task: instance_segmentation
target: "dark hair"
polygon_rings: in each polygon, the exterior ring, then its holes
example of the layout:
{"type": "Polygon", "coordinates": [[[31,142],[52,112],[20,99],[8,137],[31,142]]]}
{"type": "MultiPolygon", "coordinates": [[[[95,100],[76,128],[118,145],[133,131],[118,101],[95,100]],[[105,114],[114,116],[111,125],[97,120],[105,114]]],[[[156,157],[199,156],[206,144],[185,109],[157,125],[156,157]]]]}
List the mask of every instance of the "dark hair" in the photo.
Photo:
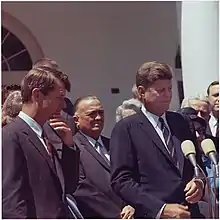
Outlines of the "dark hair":
{"type": "Polygon", "coordinates": [[[182,108],[177,111],[177,113],[179,113],[185,120],[188,124],[191,132],[195,135],[195,128],[193,123],[192,118],[197,117],[198,117],[197,115],[197,111],[191,107],[184,107],[186,108],[182,108]]]}
{"type": "Polygon", "coordinates": [[[199,128],[203,128],[204,132],[205,132],[207,125],[206,121],[202,118],[197,116],[197,117],[192,119],[193,124],[194,124],[196,132],[198,129],[199,128]]]}
{"type": "Polygon", "coordinates": [[[176,112],[179,113],[181,113],[179,114],[192,118],[190,119],[197,117],[198,112],[193,108],[191,107],[185,107],[180,109],[176,112]]]}
{"type": "Polygon", "coordinates": [[[71,86],[71,84],[68,78],[68,75],[60,70],[58,69],[51,68],[46,66],[41,66],[37,68],[33,68],[35,69],[42,70],[50,72],[64,84],[65,88],[68,92],[70,92],[71,86]]]}
{"type": "Polygon", "coordinates": [[[214,81],[208,86],[207,91],[208,96],[210,92],[210,87],[217,85],[219,85],[219,81],[214,81]]]}
{"type": "Polygon", "coordinates": [[[12,85],[7,85],[6,88],[8,91],[16,91],[21,90],[21,86],[16,84],[10,84],[12,85]]]}
{"type": "Polygon", "coordinates": [[[181,114],[186,121],[188,122],[191,132],[195,134],[195,132],[199,130],[203,130],[204,133],[205,131],[207,126],[206,121],[202,118],[196,115],[199,113],[194,109],[190,107],[186,107],[178,110],[177,113],[181,114]]]}
{"type": "Polygon", "coordinates": [[[69,98],[65,97],[64,99],[66,107],[62,109],[64,110],[63,111],[72,116],[73,116],[74,112],[74,108],[73,104],[69,98]]]}
{"type": "Polygon", "coordinates": [[[32,68],[36,68],[44,66],[44,67],[48,67],[54,69],[58,69],[59,66],[58,66],[57,62],[49,58],[42,58],[38,60],[34,63],[32,68]]]}
{"type": "Polygon", "coordinates": [[[28,73],[23,79],[21,83],[21,94],[23,103],[27,103],[31,101],[32,93],[33,89],[36,88],[40,89],[41,92],[45,95],[47,95],[49,92],[54,90],[56,78],[52,72],[44,70],[39,68],[34,68],[36,69],[31,69],[28,73]]]}
{"type": "Polygon", "coordinates": [[[136,74],[136,83],[137,87],[140,86],[148,87],[148,86],[152,85],[155,81],[160,79],[163,80],[167,79],[170,80],[172,79],[172,69],[168,64],[156,62],[157,61],[152,61],[154,62],[147,62],[142,65],[138,70],[136,74]]]}

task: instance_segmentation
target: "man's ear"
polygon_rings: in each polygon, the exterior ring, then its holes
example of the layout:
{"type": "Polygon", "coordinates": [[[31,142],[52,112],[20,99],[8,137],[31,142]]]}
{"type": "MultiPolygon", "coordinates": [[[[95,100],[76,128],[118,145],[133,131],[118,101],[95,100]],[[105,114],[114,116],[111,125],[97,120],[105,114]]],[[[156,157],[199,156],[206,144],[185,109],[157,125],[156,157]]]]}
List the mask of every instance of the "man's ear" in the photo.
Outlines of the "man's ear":
{"type": "Polygon", "coordinates": [[[140,99],[143,100],[146,89],[142,86],[138,86],[137,88],[140,99]]]}
{"type": "Polygon", "coordinates": [[[79,128],[79,117],[76,113],[75,115],[74,113],[73,120],[77,128],[79,128]]]}
{"type": "Polygon", "coordinates": [[[39,102],[43,97],[42,98],[43,95],[38,88],[34,88],[32,91],[32,100],[35,102],[39,102]]]}

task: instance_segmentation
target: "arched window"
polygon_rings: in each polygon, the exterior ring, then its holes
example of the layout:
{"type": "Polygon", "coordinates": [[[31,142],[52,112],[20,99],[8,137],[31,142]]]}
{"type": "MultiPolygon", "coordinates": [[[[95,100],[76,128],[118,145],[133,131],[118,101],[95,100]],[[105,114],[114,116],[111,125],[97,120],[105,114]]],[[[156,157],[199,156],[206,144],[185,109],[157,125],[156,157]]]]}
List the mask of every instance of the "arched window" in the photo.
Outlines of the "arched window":
{"type": "Polygon", "coordinates": [[[19,20],[7,12],[1,11],[2,15],[2,58],[1,56],[2,62],[2,84],[7,85],[15,84],[19,84],[23,78],[31,68],[33,63],[40,58],[44,57],[41,47],[36,38],[33,34],[30,29],[19,20]]]}
{"type": "Polygon", "coordinates": [[[30,70],[32,66],[32,61],[29,53],[27,49],[21,41],[13,34],[6,28],[2,26],[2,43],[1,41],[2,49],[2,71],[23,71],[30,70]]]}

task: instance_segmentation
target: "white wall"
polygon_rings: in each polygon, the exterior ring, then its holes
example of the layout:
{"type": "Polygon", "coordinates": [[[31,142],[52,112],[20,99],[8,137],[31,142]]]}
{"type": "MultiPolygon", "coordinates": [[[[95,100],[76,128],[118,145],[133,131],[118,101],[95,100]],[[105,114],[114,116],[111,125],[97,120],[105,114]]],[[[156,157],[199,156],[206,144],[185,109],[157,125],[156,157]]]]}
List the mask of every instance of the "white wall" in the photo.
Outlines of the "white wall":
{"type": "MultiPolygon", "coordinates": [[[[135,81],[135,74],[137,69],[143,62],[147,61],[156,60],[169,63],[173,66],[178,40],[178,36],[176,20],[176,6],[175,2],[98,2],[95,3],[89,2],[25,2],[22,3],[2,2],[2,10],[8,12],[22,22],[32,32],[42,49],[45,56],[50,57],[58,62],[63,70],[69,74],[72,84],[72,91],[68,96],[73,100],[79,96],[90,94],[97,95],[103,103],[106,113],[106,125],[103,133],[109,136],[112,128],[115,123],[115,109],[125,99],[130,98],[132,85],[135,81]],[[111,94],[110,89],[113,87],[120,88],[120,94],[111,94]]],[[[176,109],[178,106],[176,85],[174,88],[174,100],[170,109],[176,109]]]]}

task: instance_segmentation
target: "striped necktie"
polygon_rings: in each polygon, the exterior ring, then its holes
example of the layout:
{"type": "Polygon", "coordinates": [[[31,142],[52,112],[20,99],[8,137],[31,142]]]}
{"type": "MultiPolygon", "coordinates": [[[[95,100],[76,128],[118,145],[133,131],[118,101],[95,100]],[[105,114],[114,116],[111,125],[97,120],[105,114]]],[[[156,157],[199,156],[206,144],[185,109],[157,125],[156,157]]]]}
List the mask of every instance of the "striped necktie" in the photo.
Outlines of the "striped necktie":
{"type": "Polygon", "coordinates": [[[176,166],[178,167],[178,163],[177,159],[176,152],[173,142],[171,134],[168,128],[165,123],[163,118],[160,117],[159,120],[161,125],[161,129],[163,134],[166,145],[168,149],[169,153],[171,156],[176,166]]]}
{"type": "Polygon", "coordinates": [[[99,153],[110,167],[110,162],[106,156],[105,157],[104,147],[105,146],[103,146],[97,141],[96,140],[95,147],[99,153]]]}

